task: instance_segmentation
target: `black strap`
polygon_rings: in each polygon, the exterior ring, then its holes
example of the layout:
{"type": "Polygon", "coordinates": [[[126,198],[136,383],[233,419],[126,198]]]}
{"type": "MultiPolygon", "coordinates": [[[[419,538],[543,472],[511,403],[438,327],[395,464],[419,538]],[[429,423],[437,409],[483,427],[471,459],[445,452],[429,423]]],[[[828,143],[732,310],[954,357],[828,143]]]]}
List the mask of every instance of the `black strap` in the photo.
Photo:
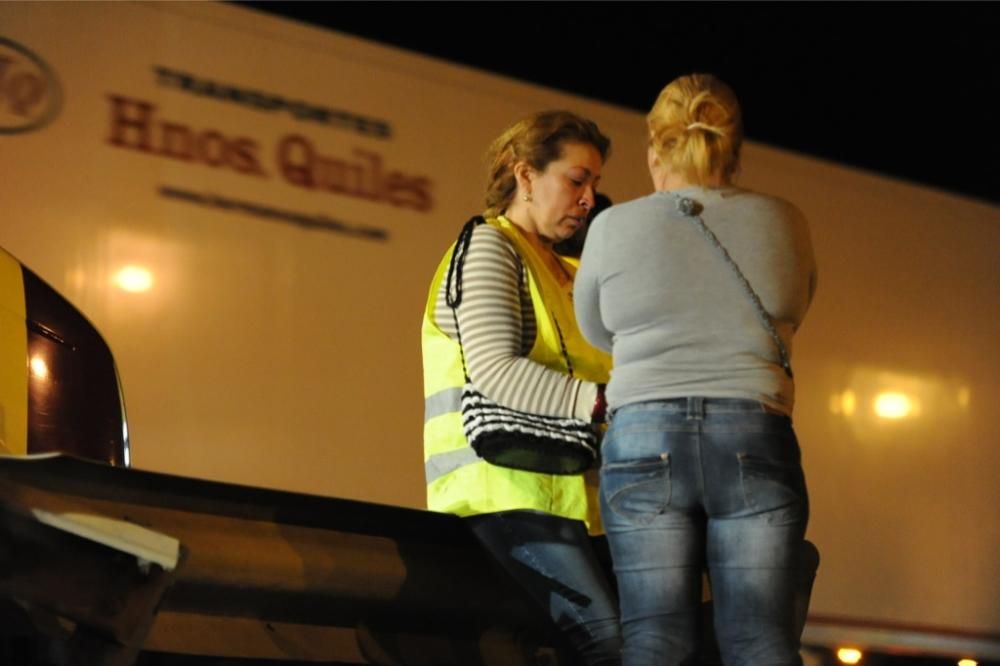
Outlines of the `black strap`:
{"type": "Polygon", "coordinates": [[[478,225],[485,223],[485,219],[481,216],[474,216],[464,224],[457,240],[450,260],[446,283],[446,304],[455,310],[462,302],[462,277],[466,255],[470,244],[473,230],[478,225]]]}
{"type": "Polygon", "coordinates": [[[692,199],[684,197],[677,197],[677,209],[695,224],[701,232],[718,251],[734,272],[755,308],[758,318],[774,340],[778,349],[781,364],[787,376],[793,378],[793,374],[787,350],[776,330],[771,317],[767,312],[758,296],[736,263],[715,235],[707,226],[700,216],[701,205],[692,199]]]}

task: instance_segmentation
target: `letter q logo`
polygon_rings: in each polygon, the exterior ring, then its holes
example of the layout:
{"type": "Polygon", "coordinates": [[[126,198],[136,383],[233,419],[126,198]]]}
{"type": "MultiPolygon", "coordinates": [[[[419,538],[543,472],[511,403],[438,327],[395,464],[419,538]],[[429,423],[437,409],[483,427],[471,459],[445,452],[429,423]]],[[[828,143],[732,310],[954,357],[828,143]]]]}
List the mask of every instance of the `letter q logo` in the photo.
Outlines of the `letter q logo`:
{"type": "Polygon", "coordinates": [[[12,134],[26,132],[41,128],[51,122],[59,112],[62,101],[61,89],[54,73],[46,63],[30,51],[17,43],[0,36],[0,134],[12,134]]]}

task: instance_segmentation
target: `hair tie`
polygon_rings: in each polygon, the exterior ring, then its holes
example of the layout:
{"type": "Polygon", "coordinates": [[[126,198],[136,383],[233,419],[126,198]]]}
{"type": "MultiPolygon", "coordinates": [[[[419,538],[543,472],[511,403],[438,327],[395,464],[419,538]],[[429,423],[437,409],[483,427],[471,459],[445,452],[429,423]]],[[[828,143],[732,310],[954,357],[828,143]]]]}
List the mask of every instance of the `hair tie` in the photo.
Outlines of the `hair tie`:
{"type": "Polygon", "coordinates": [[[685,127],[686,131],[690,131],[693,129],[701,129],[715,134],[722,135],[723,133],[719,128],[713,127],[703,123],[699,122],[694,122],[685,127]]]}

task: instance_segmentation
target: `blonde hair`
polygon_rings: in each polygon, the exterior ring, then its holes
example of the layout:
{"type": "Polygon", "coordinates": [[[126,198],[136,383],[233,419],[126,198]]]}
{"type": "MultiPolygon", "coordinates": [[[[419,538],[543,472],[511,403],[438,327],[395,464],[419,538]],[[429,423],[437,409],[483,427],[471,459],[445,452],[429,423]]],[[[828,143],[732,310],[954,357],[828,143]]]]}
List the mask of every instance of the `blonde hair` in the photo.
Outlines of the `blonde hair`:
{"type": "Polygon", "coordinates": [[[570,112],[557,110],[540,112],[517,121],[494,140],[487,152],[486,159],[488,169],[484,216],[494,217],[504,212],[512,201],[517,189],[514,167],[517,163],[523,161],[539,172],[544,171],[549,163],[561,158],[565,143],[579,143],[593,146],[599,153],[603,163],[607,159],[610,149],[610,139],[603,134],[594,122],[570,112]]]}
{"type": "Polygon", "coordinates": [[[725,183],[731,183],[739,165],[739,155],[743,137],[742,118],[738,100],[729,86],[711,74],[692,74],[679,77],[664,87],[647,116],[647,123],[653,148],[663,164],[677,172],[692,184],[705,185],[715,173],[721,175],[725,183]]]}

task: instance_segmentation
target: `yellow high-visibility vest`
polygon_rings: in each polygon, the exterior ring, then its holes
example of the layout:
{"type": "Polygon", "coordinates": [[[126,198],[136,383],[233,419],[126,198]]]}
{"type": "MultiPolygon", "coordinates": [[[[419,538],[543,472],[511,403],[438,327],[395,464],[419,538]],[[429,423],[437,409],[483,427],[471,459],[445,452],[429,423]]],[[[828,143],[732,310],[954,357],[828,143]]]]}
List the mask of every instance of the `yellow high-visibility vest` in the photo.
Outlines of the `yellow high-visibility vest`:
{"type": "MultiPolygon", "coordinates": [[[[431,284],[423,318],[422,341],[425,404],[424,451],[428,509],[463,516],[517,509],[531,509],[585,522],[591,533],[601,533],[596,487],[596,473],[568,476],[539,474],[498,467],[480,459],[468,444],[462,429],[460,400],[464,377],[459,345],[442,331],[434,320],[436,301],[454,249],[454,244],[441,260],[431,284]]],[[[557,321],[577,378],[606,384],[611,364],[610,356],[590,346],[583,337],[576,324],[571,296],[571,285],[562,288],[546,267],[536,250],[513,223],[502,217],[486,220],[510,241],[523,261],[537,327],[536,340],[527,358],[556,370],[567,372],[553,316],[557,321]]],[[[570,276],[576,275],[577,262],[567,258],[560,258],[570,276]]]]}

